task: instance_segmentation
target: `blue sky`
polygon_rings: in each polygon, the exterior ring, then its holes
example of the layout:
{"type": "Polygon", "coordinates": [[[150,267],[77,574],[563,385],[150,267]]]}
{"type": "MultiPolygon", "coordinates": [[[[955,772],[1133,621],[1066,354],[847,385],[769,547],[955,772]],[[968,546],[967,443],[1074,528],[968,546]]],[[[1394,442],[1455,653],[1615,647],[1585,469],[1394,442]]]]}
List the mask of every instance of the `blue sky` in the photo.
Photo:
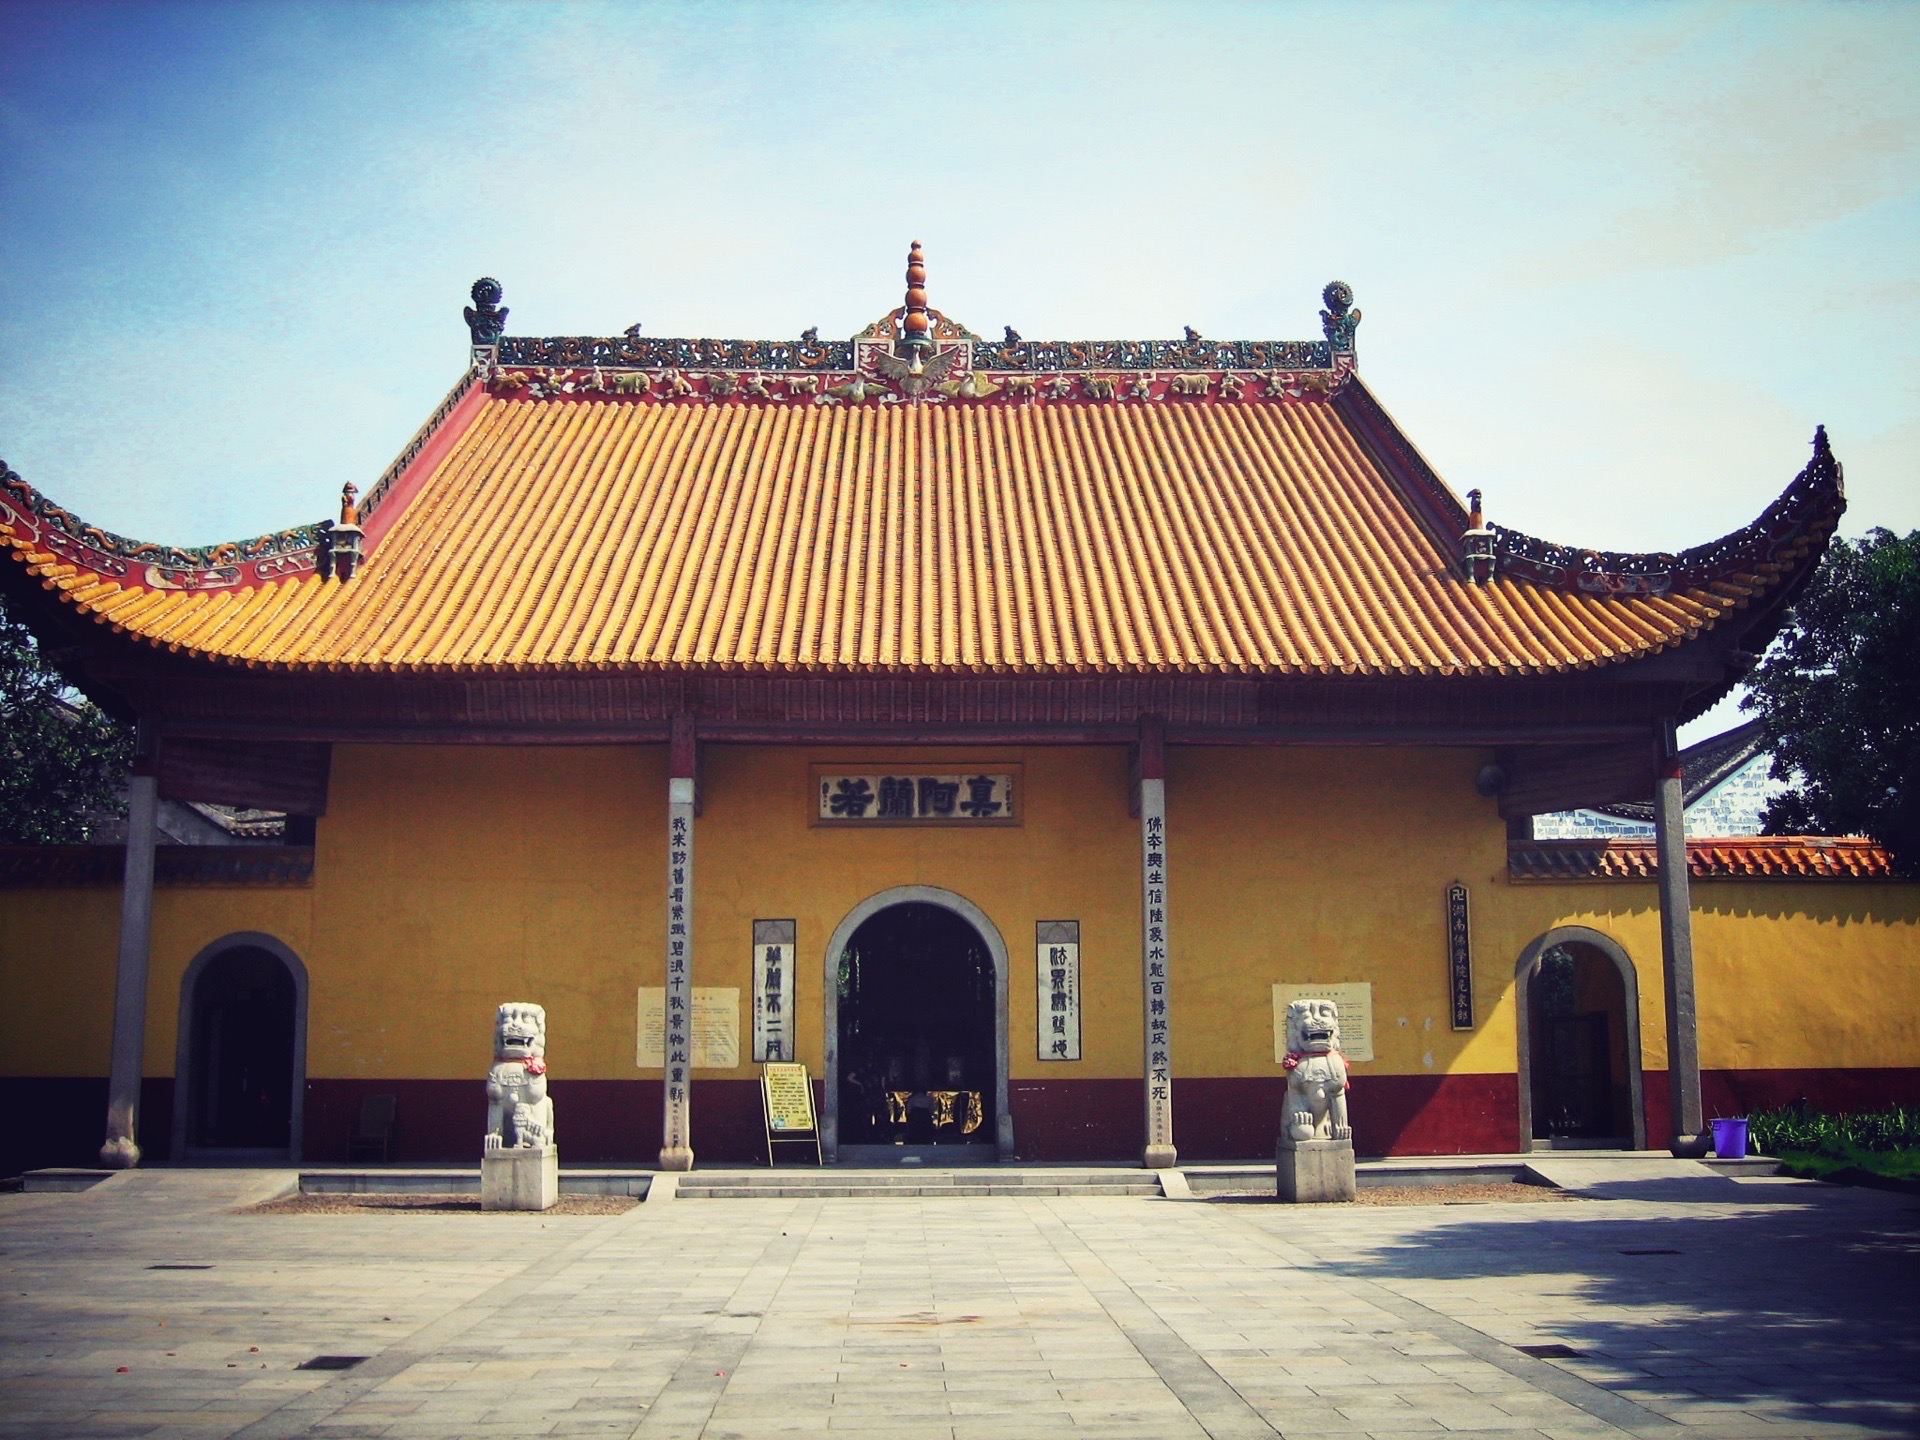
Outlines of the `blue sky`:
{"type": "Polygon", "coordinates": [[[1315,337],[1320,286],[1338,276],[1356,288],[1361,373],[1455,489],[1484,488],[1492,519],[1553,539],[1612,548],[1680,548],[1749,521],[1803,464],[1814,423],[1826,422],[1849,477],[1849,530],[1920,525],[1920,5],[913,5],[0,4],[0,456],[53,498],[108,529],[170,543],[236,538],[322,517],[347,478],[365,486],[401,446],[463,367],[465,288],[483,272],[504,282],[512,332],[785,336],[811,325],[845,336],[897,303],[906,241],[926,243],[934,304],[985,334],[1011,322],[1029,337],[1315,337]]]}

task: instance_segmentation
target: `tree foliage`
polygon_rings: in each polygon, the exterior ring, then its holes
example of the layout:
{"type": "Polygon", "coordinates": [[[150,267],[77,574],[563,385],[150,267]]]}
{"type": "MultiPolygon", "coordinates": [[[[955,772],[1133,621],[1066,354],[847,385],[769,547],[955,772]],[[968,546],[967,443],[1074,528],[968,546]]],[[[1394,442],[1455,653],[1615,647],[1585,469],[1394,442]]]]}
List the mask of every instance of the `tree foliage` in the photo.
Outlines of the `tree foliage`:
{"type": "Polygon", "coordinates": [[[123,790],[132,749],[132,729],[77,695],[46,660],[28,628],[0,607],[0,843],[83,843],[90,839],[90,828],[101,816],[124,813],[123,790]]]}
{"type": "Polygon", "coordinates": [[[1772,834],[1866,834],[1887,848],[1904,874],[1920,872],[1920,530],[1902,538],[1880,527],[1858,542],[1835,542],[1798,600],[1780,636],[1751,676],[1744,708],[1758,711],[1770,737],[1774,777],[1793,786],[1769,805],[1762,822],[1772,834]]]}

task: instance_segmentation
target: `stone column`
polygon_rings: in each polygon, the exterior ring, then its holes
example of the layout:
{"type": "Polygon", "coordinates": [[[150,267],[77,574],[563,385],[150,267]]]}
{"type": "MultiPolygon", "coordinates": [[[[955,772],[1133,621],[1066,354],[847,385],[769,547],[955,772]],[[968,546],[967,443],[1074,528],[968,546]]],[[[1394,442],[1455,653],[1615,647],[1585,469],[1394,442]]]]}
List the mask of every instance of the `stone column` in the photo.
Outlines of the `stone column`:
{"type": "Polygon", "coordinates": [[[1669,1146],[1675,1155],[1701,1155],[1706,1151],[1701,1090],[1691,930],[1690,887],[1685,841],[1683,781],[1674,724],[1667,720],[1659,731],[1654,807],[1662,945],[1672,1138],[1669,1146]]]}
{"type": "Polygon", "coordinates": [[[157,779],[149,734],[144,724],[139,729],[129,787],[126,853],[116,977],[109,1089],[105,1139],[100,1151],[101,1165],[116,1169],[137,1167],[141,1158],[137,1130],[144,1053],[157,812],[157,779]]]}
{"type": "Polygon", "coordinates": [[[1143,1166],[1152,1169],[1167,1169],[1176,1165],[1171,1090],[1170,1029],[1170,955],[1167,896],[1167,837],[1165,811],[1164,732],[1157,718],[1143,722],[1138,752],[1134,799],[1141,824],[1142,864],[1142,945],[1144,1090],[1146,1133],[1143,1166]]]}
{"type": "Polygon", "coordinates": [[[669,751],[668,846],[664,1007],[663,1143],[658,1162],[662,1171],[687,1171],[693,1167],[690,1137],[691,1036],[693,1007],[691,924],[693,901],[693,845],[697,795],[694,732],[690,717],[677,715],[672,722],[669,751]]]}

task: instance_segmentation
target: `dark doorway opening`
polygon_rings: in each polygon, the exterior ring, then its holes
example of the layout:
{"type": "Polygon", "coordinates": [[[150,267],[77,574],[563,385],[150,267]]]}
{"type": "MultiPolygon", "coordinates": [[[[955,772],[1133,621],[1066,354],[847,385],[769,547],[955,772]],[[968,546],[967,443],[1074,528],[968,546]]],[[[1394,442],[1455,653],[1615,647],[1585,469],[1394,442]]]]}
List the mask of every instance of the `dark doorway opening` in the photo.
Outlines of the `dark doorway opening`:
{"type": "Polygon", "coordinates": [[[199,974],[193,986],[190,1076],[186,1142],[192,1148],[235,1150],[288,1150],[291,1144],[297,987],[280,957],[254,946],[239,946],[216,955],[199,974]]]}
{"type": "Polygon", "coordinates": [[[1533,1139],[1564,1139],[1631,1144],[1632,1126],[1625,986],[1614,963],[1590,946],[1574,942],[1550,947],[1542,953],[1538,970],[1529,986],[1533,1139]]]}
{"type": "Polygon", "coordinates": [[[842,1146],[993,1146],[996,1132],[996,978],[991,952],[981,935],[961,916],[937,904],[909,902],[886,907],[859,924],[838,960],[839,1139],[842,1146]]]}

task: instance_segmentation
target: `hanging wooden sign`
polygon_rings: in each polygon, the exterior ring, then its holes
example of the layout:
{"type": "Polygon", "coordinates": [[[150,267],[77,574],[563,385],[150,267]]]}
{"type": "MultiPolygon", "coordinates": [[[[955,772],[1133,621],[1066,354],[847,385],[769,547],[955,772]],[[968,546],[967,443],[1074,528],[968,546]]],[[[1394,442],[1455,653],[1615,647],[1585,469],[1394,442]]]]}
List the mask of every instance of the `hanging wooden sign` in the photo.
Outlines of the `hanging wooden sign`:
{"type": "Polygon", "coordinates": [[[1472,1030],[1474,1026],[1468,897],[1467,886],[1457,881],[1448,887],[1446,897],[1447,913],[1448,974],[1452,1027],[1454,1031],[1472,1030]]]}
{"type": "Polygon", "coordinates": [[[811,1146],[816,1165],[822,1163],[817,1120],[814,1109],[812,1089],[806,1066],[795,1063],[769,1063],[764,1066],[761,1083],[768,1163],[771,1169],[775,1162],[774,1145],[784,1143],[799,1143],[811,1146]]]}
{"type": "Polygon", "coordinates": [[[752,962],[754,1002],[752,1040],[754,1062],[788,1062],[793,1057],[795,981],[793,963],[795,954],[796,922],[792,920],[757,920],[753,922],[752,962]]]}
{"type": "Polygon", "coordinates": [[[1080,927],[1078,921],[1042,921],[1037,924],[1036,1054],[1041,1061],[1075,1061],[1081,1058],[1080,977],[1080,927]]]}

